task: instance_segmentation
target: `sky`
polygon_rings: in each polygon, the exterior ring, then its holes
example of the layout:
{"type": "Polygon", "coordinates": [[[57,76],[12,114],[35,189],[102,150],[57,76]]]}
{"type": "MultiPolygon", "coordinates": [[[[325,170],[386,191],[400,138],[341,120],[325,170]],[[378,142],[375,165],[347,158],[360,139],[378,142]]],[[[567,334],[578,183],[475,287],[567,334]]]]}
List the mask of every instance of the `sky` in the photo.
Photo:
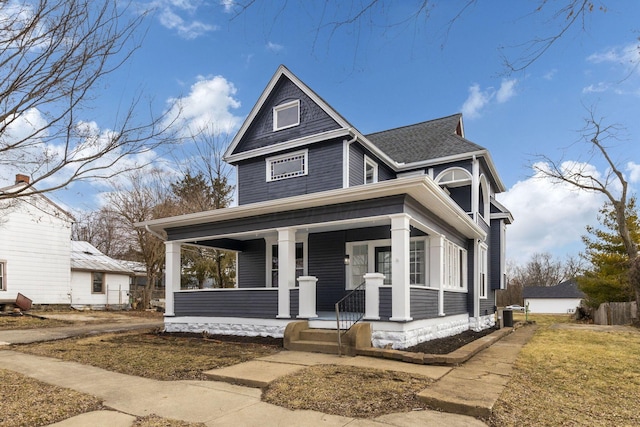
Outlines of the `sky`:
{"type": "MultiPolygon", "coordinates": [[[[150,11],[139,34],[141,43],[133,57],[102,82],[95,109],[82,120],[100,131],[108,131],[116,116],[136,94],[142,94],[156,114],[173,112],[178,104],[183,109],[175,124],[183,134],[212,122],[222,137],[232,138],[280,64],[285,65],[361,132],[366,134],[462,112],[466,138],[488,149],[507,190],[496,198],[511,210],[516,221],[507,230],[508,259],[524,264],[535,252],[548,252],[559,258],[577,255],[583,248],[580,238],[587,225],[597,225],[597,212],[605,200],[601,197],[536,178],[533,167],[543,156],[586,166],[601,176],[608,171],[600,159],[591,156],[579,137],[591,110],[606,123],[620,125],[619,140],[609,149],[636,192],[640,184],[640,75],[639,60],[640,2],[633,0],[606,2],[606,12],[597,7],[522,71],[509,71],[504,58],[514,63],[527,55],[527,43],[556,33],[563,19],[552,20],[556,1],[536,13],[540,1],[480,0],[467,7],[467,0],[431,1],[421,15],[411,17],[421,1],[379,2],[352,25],[331,25],[369,1],[259,1],[238,15],[239,7],[233,0],[157,0],[134,2],[125,13],[134,15],[142,10],[150,11]]],[[[50,197],[73,210],[95,209],[102,202],[101,193],[109,190],[103,181],[72,185],[50,197]]],[[[146,154],[157,163],[162,162],[164,153],[146,154]]]]}

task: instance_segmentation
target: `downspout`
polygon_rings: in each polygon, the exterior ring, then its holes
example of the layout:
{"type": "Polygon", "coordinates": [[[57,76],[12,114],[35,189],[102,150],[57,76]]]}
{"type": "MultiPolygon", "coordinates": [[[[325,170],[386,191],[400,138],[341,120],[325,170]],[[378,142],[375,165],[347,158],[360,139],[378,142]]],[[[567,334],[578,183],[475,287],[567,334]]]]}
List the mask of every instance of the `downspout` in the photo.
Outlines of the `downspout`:
{"type": "MultiPolygon", "coordinates": [[[[343,188],[349,188],[349,183],[350,175],[349,177],[350,159],[350,145],[357,140],[357,136],[354,132],[352,140],[343,140],[343,188]]],[[[349,129],[350,134],[352,129],[349,129]]]]}

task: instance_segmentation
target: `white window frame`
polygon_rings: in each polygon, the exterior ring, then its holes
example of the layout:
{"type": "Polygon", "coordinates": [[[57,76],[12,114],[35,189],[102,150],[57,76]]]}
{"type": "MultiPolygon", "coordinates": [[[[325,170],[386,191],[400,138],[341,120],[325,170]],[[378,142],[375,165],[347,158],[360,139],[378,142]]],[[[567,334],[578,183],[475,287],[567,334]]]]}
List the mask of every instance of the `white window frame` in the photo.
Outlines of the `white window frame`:
{"type": "MultiPolygon", "coordinates": [[[[265,239],[266,248],[265,249],[266,261],[265,282],[267,287],[273,287],[272,279],[273,279],[272,259],[273,255],[273,246],[279,244],[278,239],[274,237],[265,239]]],[[[304,276],[308,275],[308,234],[297,236],[296,240],[296,244],[302,244],[303,254],[303,274],[304,276]]],[[[298,283],[296,279],[296,287],[298,283]]]]}
{"type": "Polygon", "coordinates": [[[444,245],[443,270],[444,277],[442,278],[443,288],[450,291],[467,291],[467,273],[468,271],[467,250],[450,241],[445,239],[444,245]]]}
{"type": "Polygon", "coordinates": [[[294,127],[300,124],[300,100],[295,100],[281,104],[277,106],[273,107],[273,132],[294,127]],[[278,113],[284,110],[288,109],[294,107],[297,109],[297,122],[283,126],[278,126],[278,113]]]}
{"type": "Polygon", "coordinates": [[[363,180],[364,184],[370,184],[377,183],[378,181],[378,163],[366,155],[364,157],[364,171],[363,180]],[[373,181],[371,182],[367,182],[367,168],[370,167],[373,169],[373,181]]]}
{"type": "Polygon", "coordinates": [[[106,294],[106,289],[107,275],[105,272],[97,271],[93,271],[95,272],[91,272],[91,294],[97,295],[101,295],[106,294]],[[94,286],[95,282],[95,278],[94,278],[96,274],[100,274],[102,275],[101,280],[101,291],[96,292],[94,286]]]}
{"type": "Polygon", "coordinates": [[[487,299],[488,291],[488,248],[486,244],[483,243],[478,246],[478,287],[479,299],[487,299]]]}
{"type": "Polygon", "coordinates": [[[308,175],[308,149],[298,151],[276,156],[273,156],[266,159],[266,178],[267,182],[276,181],[308,175]],[[302,158],[302,169],[298,171],[284,174],[274,175],[273,170],[273,164],[284,162],[288,160],[291,161],[300,157],[302,158]]]}
{"type": "MultiPolygon", "coordinates": [[[[367,264],[368,273],[375,273],[375,248],[391,246],[391,239],[382,239],[378,240],[358,241],[346,242],[345,251],[351,261],[354,257],[353,252],[353,246],[367,246],[367,255],[368,259],[367,264]]],[[[424,241],[424,270],[423,275],[425,283],[423,284],[412,284],[409,286],[430,287],[429,281],[430,275],[430,267],[429,238],[426,236],[411,237],[409,242],[424,241]]],[[[360,283],[353,283],[351,271],[351,262],[345,267],[345,286],[348,291],[356,288],[360,283]]]]}
{"type": "Polygon", "coordinates": [[[0,291],[5,291],[7,290],[6,279],[6,261],[2,260],[0,260],[0,291]]]}
{"type": "Polygon", "coordinates": [[[483,198],[483,206],[478,206],[479,212],[479,216],[484,219],[487,224],[489,223],[490,209],[490,197],[488,181],[483,173],[480,178],[478,194],[482,194],[483,198]]]}
{"type": "Polygon", "coordinates": [[[472,176],[470,172],[464,168],[458,167],[451,167],[439,173],[435,180],[438,184],[442,186],[446,186],[451,188],[469,185],[471,185],[472,180],[472,176]],[[443,180],[447,174],[452,174],[453,179],[445,181],[443,180]],[[457,179],[456,175],[461,175],[465,178],[459,177],[457,179]]]}

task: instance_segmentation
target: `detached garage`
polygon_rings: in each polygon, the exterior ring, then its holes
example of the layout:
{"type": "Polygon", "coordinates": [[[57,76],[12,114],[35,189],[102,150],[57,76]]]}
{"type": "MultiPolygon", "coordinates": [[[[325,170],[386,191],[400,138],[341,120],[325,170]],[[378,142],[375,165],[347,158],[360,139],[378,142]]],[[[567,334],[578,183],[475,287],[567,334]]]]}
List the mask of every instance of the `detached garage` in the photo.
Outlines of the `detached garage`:
{"type": "Polygon", "coordinates": [[[542,286],[524,287],[523,292],[524,304],[529,306],[529,311],[533,313],[558,314],[574,313],[577,307],[580,305],[581,301],[585,296],[583,292],[578,289],[577,284],[574,280],[569,280],[554,286],[542,286]]]}

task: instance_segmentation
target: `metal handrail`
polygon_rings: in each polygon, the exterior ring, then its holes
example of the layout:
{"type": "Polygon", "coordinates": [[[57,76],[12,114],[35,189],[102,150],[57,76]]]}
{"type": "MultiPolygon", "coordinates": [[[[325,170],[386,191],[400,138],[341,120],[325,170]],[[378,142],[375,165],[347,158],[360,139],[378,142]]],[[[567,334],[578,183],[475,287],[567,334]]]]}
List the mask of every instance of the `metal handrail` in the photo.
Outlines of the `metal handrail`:
{"type": "Polygon", "coordinates": [[[365,313],[365,282],[363,282],[335,304],[338,340],[338,354],[341,355],[341,348],[342,336],[346,334],[351,328],[355,324],[363,318],[365,313]]]}

